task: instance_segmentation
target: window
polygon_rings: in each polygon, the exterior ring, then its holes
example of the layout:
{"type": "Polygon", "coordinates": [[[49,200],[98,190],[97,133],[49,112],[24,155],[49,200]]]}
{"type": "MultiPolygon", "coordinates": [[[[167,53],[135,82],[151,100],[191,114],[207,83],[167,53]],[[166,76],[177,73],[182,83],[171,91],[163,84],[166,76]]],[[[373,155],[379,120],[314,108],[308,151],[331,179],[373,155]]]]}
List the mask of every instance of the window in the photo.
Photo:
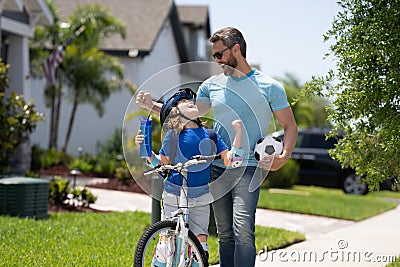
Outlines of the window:
{"type": "Polygon", "coordinates": [[[317,148],[332,149],[337,142],[337,140],[332,138],[326,139],[326,136],[323,134],[312,134],[310,135],[310,139],[309,146],[307,147],[313,148],[317,148]]]}

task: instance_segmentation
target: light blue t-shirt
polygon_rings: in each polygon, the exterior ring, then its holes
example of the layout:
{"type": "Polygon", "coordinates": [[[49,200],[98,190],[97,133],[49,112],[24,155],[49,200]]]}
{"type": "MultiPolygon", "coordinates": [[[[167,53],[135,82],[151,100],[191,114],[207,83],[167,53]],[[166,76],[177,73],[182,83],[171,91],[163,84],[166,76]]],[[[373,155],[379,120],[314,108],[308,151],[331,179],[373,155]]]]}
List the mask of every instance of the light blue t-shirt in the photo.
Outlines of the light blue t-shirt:
{"type": "MultiPolygon", "coordinates": [[[[234,130],[231,124],[233,120],[241,119],[243,123],[243,128],[242,147],[244,151],[243,162],[242,166],[257,166],[257,162],[254,156],[254,148],[258,140],[267,134],[270,123],[272,112],[289,107],[286,93],[282,85],[272,78],[255,69],[242,78],[236,78],[232,76],[226,76],[223,74],[212,76],[201,84],[197,93],[197,100],[210,105],[214,114],[214,129],[221,137],[224,142],[230,147],[233,141],[235,134],[234,130]]],[[[224,168],[222,161],[215,161],[213,164],[224,168]]]]}

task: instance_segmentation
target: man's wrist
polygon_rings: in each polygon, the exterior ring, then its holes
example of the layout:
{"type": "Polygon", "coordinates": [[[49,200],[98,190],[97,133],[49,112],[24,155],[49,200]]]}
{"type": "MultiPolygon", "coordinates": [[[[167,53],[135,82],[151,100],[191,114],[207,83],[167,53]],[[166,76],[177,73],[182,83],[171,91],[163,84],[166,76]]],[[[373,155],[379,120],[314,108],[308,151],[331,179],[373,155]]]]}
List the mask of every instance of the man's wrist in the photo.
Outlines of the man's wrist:
{"type": "Polygon", "coordinates": [[[149,157],[146,161],[146,165],[150,167],[155,168],[157,165],[158,167],[158,165],[160,161],[158,157],[158,156],[155,155],[152,161],[149,157]]]}
{"type": "Polygon", "coordinates": [[[230,151],[233,155],[237,155],[238,156],[243,157],[244,152],[243,149],[235,147],[236,146],[232,146],[231,150],[230,151]]]}

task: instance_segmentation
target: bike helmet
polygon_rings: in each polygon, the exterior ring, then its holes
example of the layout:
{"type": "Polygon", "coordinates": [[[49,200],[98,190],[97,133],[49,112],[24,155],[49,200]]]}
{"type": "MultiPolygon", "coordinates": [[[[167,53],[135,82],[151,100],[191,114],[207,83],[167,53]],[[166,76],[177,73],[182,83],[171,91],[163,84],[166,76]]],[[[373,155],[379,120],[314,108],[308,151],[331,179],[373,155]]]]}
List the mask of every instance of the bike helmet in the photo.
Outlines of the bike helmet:
{"type": "Polygon", "coordinates": [[[186,99],[192,100],[195,101],[196,97],[196,93],[195,93],[189,88],[182,88],[184,89],[180,89],[174,94],[165,101],[162,106],[160,112],[160,119],[161,125],[163,125],[170,112],[172,108],[176,106],[179,100],[186,99]]]}

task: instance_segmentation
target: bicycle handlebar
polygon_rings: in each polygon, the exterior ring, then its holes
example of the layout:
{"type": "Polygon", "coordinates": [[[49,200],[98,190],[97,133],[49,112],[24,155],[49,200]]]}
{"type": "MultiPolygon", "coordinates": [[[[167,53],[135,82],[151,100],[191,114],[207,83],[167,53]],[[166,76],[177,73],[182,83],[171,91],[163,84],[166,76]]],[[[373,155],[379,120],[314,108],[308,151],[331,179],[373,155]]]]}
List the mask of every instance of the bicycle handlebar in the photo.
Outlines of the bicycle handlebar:
{"type": "Polygon", "coordinates": [[[221,155],[213,155],[207,156],[199,155],[195,155],[197,156],[193,156],[192,159],[202,160],[211,161],[218,159],[221,159],[221,155]]]}
{"type": "Polygon", "coordinates": [[[194,156],[189,160],[183,164],[179,163],[175,165],[160,165],[155,168],[148,170],[144,172],[144,175],[149,175],[158,172],[162,172],[166,170],[172,170],[181,171],[192,165],[203,164],[213,160],[221,158],[221,156],[219,155],[204,156],[202,155],[197,155],[195,156],[194,156]]]}

